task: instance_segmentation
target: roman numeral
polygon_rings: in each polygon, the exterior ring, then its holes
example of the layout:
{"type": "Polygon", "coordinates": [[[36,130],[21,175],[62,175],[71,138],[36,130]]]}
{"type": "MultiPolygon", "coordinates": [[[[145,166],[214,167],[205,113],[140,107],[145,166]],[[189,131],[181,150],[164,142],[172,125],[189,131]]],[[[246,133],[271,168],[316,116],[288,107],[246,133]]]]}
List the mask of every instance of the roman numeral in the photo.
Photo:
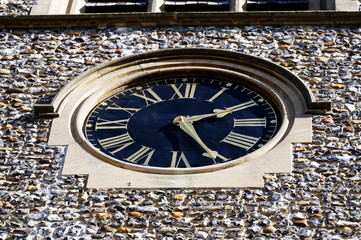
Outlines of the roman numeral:
{"type": "Polygon", "coordinates": [[[233,132],[232,130],[227,137],[222,140],[221,141],[221,142],[225,142],[232,145],[248,150],[257,143],[257,142],[260,138],[249,136],[233,132]]]}
{"type": "Polygon", "coordinates": [[[100,144],[103,148],[107,150],[109,149],[116,148],[115,150],[109,152],[112,154],[114,154],[125,148],[134,143],[134,141],[127,132],[124,134],[118,135],[116,136],[98,140],[100,144]]]}
{"type": "Polygon", "coordinates": [[[175,84],[171,84],[170,86],[172,87],[175,92],[175,94],[170,98],[173,99],[177,95],[179,99],[186,98],[194,98],[194,96],[197,85],[196,83],[187,83],[185,84],[179,84],[181,85],[177,88],[175,84]],[[181,93],[181,88],[182,90],[183,93],[181,93]],[[183,88],[181,87],[186,86],[183,88]]]}
{"type": "Polygon", "coordinates": [[[245,127],[243,126],[250,127],[254,126],[261,127],[266,127],[266,119],[265,117],[263,118],[259,118],[241,119],[234,119],[234,127],[245,127]]]}
{"type": "Polygon", "coordinates": [[[178,155],[179,152],[175,151],[172,151],[172,159],[170,167],[173,168],[178,168],[180,162],[183,161],[183,162],[187,168],[190,168],[191,167],[188,161],[183,152],[181,152],[179,158],[178,155]]]}
{"type": "Polygon", "coordinates": [[[125,108],[121,107],[114,103],[113,104],[107,107],[106,110],[120,110],[125,111],[130,114],[132,115],[136,112],[140,110],[139,108],[125,108]]]}
{"type": "Polygon", "coordinates": [[[155,149],[150,148],[143,146],[140,149],[133,154],[127,158],[125,158],[126,161],[130,161],[131,162],[136,163],[145,158],[143,165],[148,165],[150,160],[152,157],[155,151],[155,149]]]}
{"type": "Polygon", "coordinates": [[[229,88],[225,88],[223,87],[222,89],[217,92],[214,96],[207,100],[206,101],[212,102],[225,91],[229,88]]]}
{"type": "Polygon", "coordinates": [[[148,107],[150,105],[149,102],[153,103],[157,103],[163,101],[165,101],[159,97],[151,88],[149,88],[140,92],[142,93],[141,94],[135,93],[131,95],[133,95],[141,98],[145,100],[148,107]],[[145,92],[147,92],[149,93],[148,96],[146,96],[145,92]],[[149,96],[150,93],[151,96],[149,96]]]}
{"type": "Polygon", "coordinates": [[[97,120],[95,127],[95,129],[96,131],[100,129],[126,129],[127,127],[127,123],[129,119],[119,120],[109,120],[103,119],[99,117],[97,120]]]}

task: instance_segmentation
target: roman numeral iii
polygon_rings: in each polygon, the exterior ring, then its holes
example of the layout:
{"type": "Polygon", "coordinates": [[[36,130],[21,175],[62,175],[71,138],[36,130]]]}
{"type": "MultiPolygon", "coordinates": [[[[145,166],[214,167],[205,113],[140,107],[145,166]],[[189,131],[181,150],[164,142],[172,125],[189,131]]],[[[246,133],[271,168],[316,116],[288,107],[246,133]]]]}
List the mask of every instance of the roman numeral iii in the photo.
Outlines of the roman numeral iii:
{"type": "Polygon", "coordinates": [[[237,133],[236,133],[232,131],[227,135],[227,137],[220,141],[248,150],[257,143],[257,142],[260,138],[250,136],[237,133]]]}
{"type": "Polygon", "coordinates": [[[242,119],[234,119],[234,127],[241,127],[245,126],[249,127],[256,126],[262,127],[266,127],[266,118],[264,117],[265,118],[260,118],[242,119]]]}

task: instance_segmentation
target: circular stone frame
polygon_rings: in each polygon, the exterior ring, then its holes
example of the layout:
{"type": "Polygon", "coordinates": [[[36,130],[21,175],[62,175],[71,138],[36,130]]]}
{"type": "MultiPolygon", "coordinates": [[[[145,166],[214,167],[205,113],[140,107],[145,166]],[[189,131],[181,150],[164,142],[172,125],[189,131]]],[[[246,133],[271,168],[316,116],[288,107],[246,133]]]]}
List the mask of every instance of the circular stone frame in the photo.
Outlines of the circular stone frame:
{"type": "MultiPolygon", "coordinates": [[[[286,132],[292,122],[289,121],[288,112],[290,112],[287,101],[282,101],[282,97],[269,84],[250,79],[242,74],[231,71],[226,71],[218,66],[204,67],[195,65],[194,69],[190,69],[186,66],[179,66],[175,67],[171,65],[164,66],[159,63],[160,72],[147,71],[147,68],[143,69],[149,74],[146,78],[140,77],[128,76],[126,82],[113,80],[106,86],[114,90],[109,92],[107,88],[100,89],[87,98],[78,108],[75,114],[75,120],[73,123],[74,135],[77,141],[89,152],[100,159],[110,163],[116,166],[141,172],[163,174],[188,174],[215,171],[241,164],[261,156],[271,150],[277,143],[281,141],[286,132]],[[229,81],[251,88],[255,89],[268,97],[268,99],[272,100],[280,111],[282,118],[281,125],[274,137],[259,149],[247,155],[224,163],[194,168],[164,168],[134,164],[119,160],[96,149],[86,138],[83,132],[84,124],[90,110],[100,102],[112,95],[120,89],[130,87],[135,83],[141,84],[151,82],[164,73],[178,77],[192,77],[200,75],[199,71],[202,72],[200,77],[210,77],[216,73],[223,77],[216,78],[229,81]]],[[[102,81],[106,81],[107,76],[101,76],[102,81]]]]}
{"type": "Polygon", "coordinates": [[[92,69],[81,75],[64,87],[49,105],[35,105],[35,114],[40,117],[53,116],[60,116],[54,119],[49,139],[49,145],[64,145],[68,146],[66,157],[62,174],[88,174],[88,187],[155,188],[179,188],[190,187],[194,188],[243,187],[263,187],[263,177],[265,173],[275,173],[290,172],[292,168],[292,158],[291,143],[296,142],[312,142],[311,113],[324,113],[330,109],[330,104],[316,102],[311,92],[300,79],[287,70],[266,60],[252,56],[228,51],[205,49],[174,49],[151,52],[113,60],[92,69]],[[161,79],[185,76],[197,76],[214,77],[223,80],[232,81],[250,88],[255,89],[274,101],[282,114],[282,124],[277,133],[269,143],[254,152],[238,159],[225,163],[192,169],[170,169],[142,166],[129,163],[121,162],[106,155],[94,148],[85,138],[82,130],[85,118],[94,106],[115,91],[161,79]]]}

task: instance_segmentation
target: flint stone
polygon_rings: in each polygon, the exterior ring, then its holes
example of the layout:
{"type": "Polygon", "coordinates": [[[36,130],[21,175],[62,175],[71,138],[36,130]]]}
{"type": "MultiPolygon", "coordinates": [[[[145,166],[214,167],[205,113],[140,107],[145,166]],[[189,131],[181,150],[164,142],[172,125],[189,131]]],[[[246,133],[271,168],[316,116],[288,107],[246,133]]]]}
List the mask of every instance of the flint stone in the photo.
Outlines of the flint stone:
{"type": "Polygon", "coordinates": [[[92,228],[86,228],[85,231],[85,233],[90,234],[92,235],[97,233],[97,230],[92,228]]]}
{"type": "Polygon", "coordinates": [[[273,201],[278,201],[283,197],[281,195],[276,193],[272,193],[270,196],[270,200],[273,201]]]}
{"type": "Polygon", "coordinates": [[[321,212],[321,210],[319,206],[310,206],[306,208],[306,210],[307,212],[312,214],[316,214],[321,212]]]}
{"type": "Polygon", "coordinates": [[[114,233],[118,231],[114,228],[107,225],[104,225],[101,229],[101,231],[110,232],[114,233]]]}
{"type": "Polygon", "coordinates": [[[247,228],[248,231],[252,233],[258,233],[262,231],[262,227],[258,225],[254,224],[255,225],[251,225],[251,226],[247,228]]]}
{"type": "Polygon", "coordinates": [[[15,93],[24,93],[24,89],[23,88],[19,88],[15,87],[16,88],[11,88],[6,91],[6,93],[10,94],[15,93]]]}
{"type": "Polygon", "coordinates": [[[3,240],[8,239],[8,233],[0,233],[0,239],[3,240]]]}
{"type": "Polygon", "coordinates": [[[39,212],[31,212],[26,218],[29,220],[35,220],[39,221],[44,219],[45,215],[43,213],[39,212]]]}
{"type": "Polygon", "coordinates": [[[336,225],[340,227],[347,227],[345,226],[354,227],[358,227],[356,228],[360,227],[360,224],[356,222],[346,221],[342,220],[338,220],[340,221],[337,221],[336,225]]]}
{"type": "Polygon", "coordinates": [[[42,87],[30,87],[30,88],[26,90],[26,92],[32,94],[43,93],[47,91],[46,88],[42,87]]]}
{"type": "Polygon", "coordinates": [[[346,109],[347,109],[351,112],[355,111],[356,108],[354,104],[345,104],[346,109]]]}
{"type": "Polygon", "coordinates": [[[159,231],[161,233],[175,233],[177,232],[177,228],[175,227],[163,226],[158,228],[157,227],[157,231],[159,231]]]}
{"type": "Polygon", "coordinates": [[[148,227],[149,223],[145,219],[137,218],[129,218],[127,222],[127,223],[129,226],[140,227],[148,227]]]}
{"type": "Polygon", "coordinates": [[[324,222],[323,219],[319,218],[311,218],[310,220],[310,224],[313,226],[317,227],[321,227],[322,226],[324,222]]]}
{"type": "Polygon", "coordinates": [[[0,74],[2,74],[7,75],[11,73],[11,71],[7,69],[0,68],[0,74]]]}
{"type": "Polygon", "coordinates": [[[302,219],[306,219],[307,218],[306,214],[298,212],[297,213],[293,213],[291,216],[291,219],[299,220],[302,219]]]}
{"type": "Polygon", "coordinates": [[[81,233],[83,228],[81,226],[78,225],[70,227],[67,233],[68,234],[72,236],[76,236],[80,234],[81,233]]]}
{"type": "Polygon", "coordinates": [[[56,228],[53,234],[53,235],[55,238],[59,238],[63,237],[66,229],[66,227],[62,226],[57,228],[56,228]]]}
{"type": "Polygon", "coordinates": [[[113,215],[114,218],[119,220],[124,219],[126,218],[126,214],[119,211],[116,211],[113,215]]]}
{"type": "Polygon", "coordinates": [[[74,213],[67,213],[64,215],[64,219],[69,220],[74,220],[80,217],[80,214],[74,213]]]}
{"type": "Polygon", "coordinates": [[[205,239],[208,237],[208,233],[202,231],[198,231],[195,236],[198,238],[205,239]]]}
{"type": "Polygon", "coordinates": [[[46,220],[51,221],[49,222],[58,221],[63,221],[64,219],[58,215],[53,214],[49,214],[51,215],[46,216],[46,220]]]}
{"type": "Polygon", "coordinates": [[[315,230],[308,228],[303,228],[305,229],[301,229],[299,233],[300,236],[303,237],[311,237],[313,235],[313,231],[315,230]]]}
{"type": "Polygon", "coordinates": [[[228,195],[226,194],[218,194],[216,197],[217,200],[226,200],[228,197],[228,195]]]}

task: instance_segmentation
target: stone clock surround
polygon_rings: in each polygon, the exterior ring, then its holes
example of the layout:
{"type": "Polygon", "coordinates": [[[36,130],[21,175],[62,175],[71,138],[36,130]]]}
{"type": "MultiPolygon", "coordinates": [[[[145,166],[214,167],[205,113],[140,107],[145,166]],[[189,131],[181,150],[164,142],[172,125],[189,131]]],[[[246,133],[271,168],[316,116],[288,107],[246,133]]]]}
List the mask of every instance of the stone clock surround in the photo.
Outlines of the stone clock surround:
{"type": "Polygon", "coordinates": [[[326,113],[330,108],[330,103],[316,103],[313,96],[303,82],[287,70],[265,60],[244,54],[218,50],[202,49],[174,49],[147,53],[114,60],[99,66],[81,75],[67,85],[55,98],[50,105],[36,105],[35,114],[40,117],[50,117],[60,115],[53,122],[48,145],[64,145],[68,146],[62,175],[73,174],[84,174],[88,175],[87,187],[102,188],[114,187],[125,188],[178,188],[263,187],[263,174],[292,172],[292,160],[291,143],[298,142],[308,142],[312,141],[311,118],[312,113],[326,113]],[[284,118],[280,131],[267,145],[247,156],[216,167],[205,167],[204,172],[188,174],[180,171],[166,174],[140,171],[136,167],[127,170],[123,165],[117,166],[109,163],[99,154],[87,144],[81,130],[85,118],[91,108],[108,95],[115,89],[161,78],[176,76],[190,76],[194,73],[228,79],[236,78],[246,85],[251,85],[269,93],[269,97],[274,100],[280,109],[284,118]]]}

